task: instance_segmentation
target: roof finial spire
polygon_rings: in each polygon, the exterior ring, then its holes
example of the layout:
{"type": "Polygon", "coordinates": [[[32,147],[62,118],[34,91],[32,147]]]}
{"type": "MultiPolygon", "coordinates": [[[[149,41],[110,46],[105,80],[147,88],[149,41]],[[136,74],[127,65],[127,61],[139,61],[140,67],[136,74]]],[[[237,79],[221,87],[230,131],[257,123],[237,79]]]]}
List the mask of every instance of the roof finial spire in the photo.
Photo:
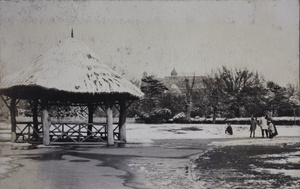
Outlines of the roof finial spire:
{"type": "Polygon", "coordinates": [[[71,34],[71,38],[74,38],[73,32],[73,28],[72,27],[71,34]]]}
{"type": "Polygon", "coordinates": [[[173,77],[176,77],[178,73],[177,72],[175,69],[175,67],[174,67],[171,73],[172,78],[173,77]]]}

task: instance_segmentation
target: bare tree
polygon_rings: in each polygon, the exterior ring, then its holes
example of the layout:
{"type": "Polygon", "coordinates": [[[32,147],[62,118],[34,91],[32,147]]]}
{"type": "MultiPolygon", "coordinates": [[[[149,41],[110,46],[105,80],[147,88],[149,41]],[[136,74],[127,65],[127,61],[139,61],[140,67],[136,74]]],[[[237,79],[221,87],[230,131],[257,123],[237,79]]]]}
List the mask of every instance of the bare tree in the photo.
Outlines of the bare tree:
{"type": "Polygon", "coordinates": [[[186,117],[188,121],[190,119],[193,105],[192,97],[193,93],[193,90],[195,82],[195,73],[192,80],[192,83],[190,84],[189,80],[186,76],[184,82],[185,82],[186,90],[186,117]]]}
{"type": "Polygon", "coordinates": [[[289,100],[289,103],[290,105],[293,110],[294,121],[294,125],[296,125],[296,120],[297,112],[298,110],[298,115],[299,117],[300,105],[300,95],[299,86],[294,86],[290,84],[289,84],[287,88],[289,100]]]}
{"type": "Polygon", "coordinates": [[[213,112],[213,124],[215,124],[216,120],[216,116],[217,112],[220,108],[220,102],[221,98],[220,97],[220,93],[218,89],[218,86],[216,82],[215,78],[211,77],[212,76],[208,76],[203,79],[204,89],[205,98],[204,100],[207,107],[211,107],[213,112]]]}
{"type": "Polygon", "coordinates": [[[213,73],[210,79],[206,81],[206,88],[208,88],[209,95],[211,95],[211,105],[214,110],[214,115],[218,107],[217,105],[221,102],[223,104],[223,108],[228,112],[228,116],[240,117],[241,115],[245,116],[245,114],[252,115],[257,114],[261,114],[262,109],[261,104],[263,95],[265,92],[262,79],[257,73],[249,71],[247,68],[243,69],[236,69],[232,70],[224,66],[219,70],[217,72],[213,73]]]}

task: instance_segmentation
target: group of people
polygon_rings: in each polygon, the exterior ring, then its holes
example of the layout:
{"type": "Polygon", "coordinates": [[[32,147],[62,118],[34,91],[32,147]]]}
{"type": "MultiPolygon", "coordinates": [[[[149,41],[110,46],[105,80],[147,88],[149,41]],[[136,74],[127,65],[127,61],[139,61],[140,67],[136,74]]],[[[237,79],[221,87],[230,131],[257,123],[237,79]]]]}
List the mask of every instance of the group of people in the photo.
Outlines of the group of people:
{"type": "Polygon", "coordinates": [[[278,135],[277,129],[276,129],[275,125],[272,120],[269,116],[264,116],[266,117],[261,117],[260,121],[259,119],[258,121],[257,118],[251,118],[250,129],[250,137],[255,137],[255,131],[257,127],[257,125],[261,128],[262,136],[263,139],[265,134],[267,138],[272,138],[277,135],[278,135]]]}
{"type": "MultiPolygon", "coordinates": [[[[268,138],[272,138],[278,134],[277,130],[272,120],[269,116],[264,116],[266,117],[261,117],[258,121],[257,118],[251,118],[250,129],[250,137],[255,137],[255,131],[258,125],[261,129],[262,137],[263,139],[265,135],[268,138]]],[[[233,135],[233,130],[229,122],[225,122],[227,123],[226,131],[225,129],[225,134],[233,135]]]]}

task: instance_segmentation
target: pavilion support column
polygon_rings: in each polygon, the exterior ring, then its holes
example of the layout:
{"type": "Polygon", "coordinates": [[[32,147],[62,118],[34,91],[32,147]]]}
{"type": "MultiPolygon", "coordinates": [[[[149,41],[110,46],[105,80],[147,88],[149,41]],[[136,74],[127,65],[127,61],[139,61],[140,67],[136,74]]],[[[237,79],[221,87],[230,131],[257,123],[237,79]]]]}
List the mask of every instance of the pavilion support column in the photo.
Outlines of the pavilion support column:
{"type": "Polygon", "coordinates": [[[42,101],[41,106],[42,114],[42,118],[43,134],[43,144],[47,146],[48,145],[50,144],[50,129],[51,123],[50,118],[48,112],[48,106],[47,101],[43,100],[42,101]]]}
{"type": "Polygon", "coordinates": [[[16,99],[14,98],[12,98],[10,104],[10,108],[9,106],[10,110],[11,126],[11,142],[15,142],[16,138],[16,99]]]}
{"type": "Polygon", "coordinates": [[[34,99],[33,104],[32,114],[33,116],[33,123],[34,131],[33,135],[36,140],[38,140],[38,99],[34,99]]]}
{"type": "Polygon", "coordinates": [[[106,144],[110,145],[114,145],[114,138],[113,134],[114,136],[113,129],[113,113],[112,109],[113,107],[113,103],[110,101],[106,101],[105,103],[105,107],[107,119],[107,137],[108,143],[106,144]]]}
{"type": "Polygon", "coordinates": [[[127,109],[125,100],[120,100],[122,101],[119,101],[120,108],[119,123],[119,140],[125,142],[127,141],[126,136],[126,125],[127,109]]]}
{"type": "MultiPolygon", "coordinates": [[[[93,118],[94,108],[92,104],[90,102],[88,105],[88,123],[93,123],[93,118]]],[[[92,134],[92,131],[93,125],[88,125],[87,137],[88,136],[92,134]]]]}

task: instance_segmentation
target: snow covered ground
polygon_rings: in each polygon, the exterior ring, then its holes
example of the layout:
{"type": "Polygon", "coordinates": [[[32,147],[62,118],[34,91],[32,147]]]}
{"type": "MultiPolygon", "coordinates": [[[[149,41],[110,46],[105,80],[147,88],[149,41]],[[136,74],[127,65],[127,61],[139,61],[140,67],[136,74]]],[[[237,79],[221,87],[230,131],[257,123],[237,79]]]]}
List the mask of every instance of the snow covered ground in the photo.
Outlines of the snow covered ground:
{"type": "MultiPolygon", "coordinates": [[[[213,138],[242,139],[249,138],[249,140],[232,141],[228,141],[227,145],[246,145],[261,144],[261,140],[256,140],[262,138],[261,137],[261,132],[260,128],[257,128],[255,133],[256,139],[250,138],[248,137],[250,136],[249,125],[232,125],[233,131],[233,135],[226,135],[225,132],[226,125],[210,124],[127,124],[127,138],[128,142],[137,143],[150,143],[157,139],[206,139],[213,138]]],[[[278,136],[270,140],[272,144],[277,142],[279,137],[290,136],[294,136],[299,137],[299,143],[300,141],[300,126],[277,126],[278,136]]]]}
{"type": "MultiPolygon", "coordinates": [[[[209,145],[216,146],[225,146],[248,145],[262,145],[266,146],[270,145],[274,146],[275,145],[281,146],[292,145],[300,142],[300,126],[277,126],[278,135],[272,139],[262,137],[260,128],[257,128],[255,134],[256,138],[250,138],[249,125],[232,125],[233,131],[233,135],[225,135],[225,125],[196,124],[163,124],[159,125],[139,124],[127,124],[127,136],[129,142],[146,144],[152,142],[156,139],[201,139],[216,138],[233,139],[220,142],[218,141],[213,142],[209,145]]],[[[257,158],[264,163],[282,164],[295,163],[295,164],[300,163],[300,146],[298,151],[293,153],[265,155],[257,156],[257,158]],[[280,158],[278,160],[270,162],[270,158],[276,156],[280,158]]],[[[250,168],[254,171],[262,173],[263,172],[267,172],[271,174],[281,174],[293,177],[300,178],[300,169],[268,169],[254,165],[250,168]]]]}
{"type": "MultiPolygon", "coordinates": [[[[199,141],[192,139],[212,139],[210,144],[212,147],[241,146],[239,145],[247,146],[252,145],[275,146],[279,148],[300,143],[300,126],[277,126],[278,135],[272,139],[265,138],[261,138],[261,131],[259,127],[256,131],[256,138],[250,138],[249,125],[232,125],[233,131],[233,135],[225,135],[225,125],[199,124],[143,124],[127,123],[127,140],[129,144],[138,144],[136,150],[144,150],[142,146],[151,146],[155,140],[166,139],[188,139],[187,141],[198,143],[199,141]]],[[[268,168],[255,164],[251,165],[250,169],[258,173],[279,174],[296,178],[300,178],[300,169],[289,169],[285,167],[287,165],[300,163],[300,146],[297,150],[290,153],[276,153],[260,155],[254,157],[264,164],[268,164],[272,163],[282,165],[282,168],[278,169],[272,168],[268,168]],[[275,156],[277,160],[273,160],[275,156]]],[[[6,175],[14,169],[16,165],[11,165],[11,157],[3,156],[2,157],[0,152],[0,175],[6,175]]],[[[0,143],[0,145],[7,146],[8,143],[0,143]]],[[[200,181],[196,181],[196,186],[199,186],[200,181]]],[[[16,147],[21,144],[11,144],[16,147]]],[[[129,148],[125,148],[124,151],[133,149],[129,148]]],[[[269,181],[262,180],[259,182],[267,182],[269,181]]],[[[299,186],[298,182],[293,186],[299,186]]],[[[144,164],[149,163],[147,158],[147,160],[144,164]]],[[[115,151],[120,151],[120,149],[115,149],[115,151]]],[[[176,162],[172,166],[176,167],[176,162]]],[[[170,160],[167,163],[172,164],[170,160]]],[[[6,150],[1,147],[2,151],[6,150]]],[[[111,153],[112,149],[107,153],[111,153]]],[[[152,162],[156,165],[157,162],[152,162]]]]}

